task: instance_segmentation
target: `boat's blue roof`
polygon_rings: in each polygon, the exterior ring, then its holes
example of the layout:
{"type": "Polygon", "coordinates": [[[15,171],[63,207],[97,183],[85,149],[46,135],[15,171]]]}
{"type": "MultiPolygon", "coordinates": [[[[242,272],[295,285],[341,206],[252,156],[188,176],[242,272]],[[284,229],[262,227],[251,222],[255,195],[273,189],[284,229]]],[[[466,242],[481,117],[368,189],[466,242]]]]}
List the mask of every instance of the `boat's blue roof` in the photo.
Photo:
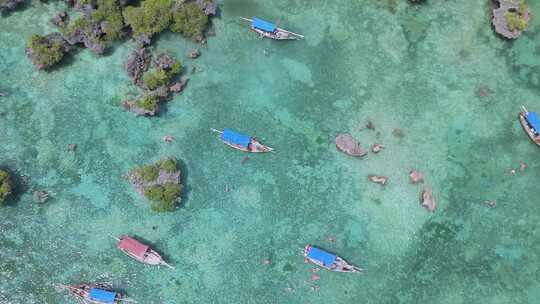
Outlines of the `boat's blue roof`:
{"type": "Polygon", "coordinates": [[[537,113],[535,112],[528,112],[526,116],[527,120],[531,127],[535,129],[536,133],[540,133],[540,120],[537,113]]]}
{"type": "Polygon", "coordinates": [[[90,298],[95,301],[100,301],[104,303],[114,303],[116,296],[116,292],[105,290],[98,288],[92,288],[90,291],[90,298]]]}
{"type": "Polygon", "coordinates": [[[338,257],[335,255],[327,252],[315,247],[311,247],[310,251],[308,253],[308,257],[312,259],[317,260],[323,263],[323,265],[328,267],[332,265],[336,259],[338,257]]]}
{"type": "Polygon", "coordinates": [[[221,139],[229,143],[241,146],[242,147],[247,149],[251,141],[251,137],[247,135],[242,134],[230,129],[226,128],[225,128],[222,135],[221,134],[221,139]]]}
{"type": "Polygon", "coordinates": [[[260,29],[267,32],[274,32],[276,29],[276,25],[273,23],[260,19],[256,17],[253,17],[252,22],[252,26],[255,28],[260,29]]]}

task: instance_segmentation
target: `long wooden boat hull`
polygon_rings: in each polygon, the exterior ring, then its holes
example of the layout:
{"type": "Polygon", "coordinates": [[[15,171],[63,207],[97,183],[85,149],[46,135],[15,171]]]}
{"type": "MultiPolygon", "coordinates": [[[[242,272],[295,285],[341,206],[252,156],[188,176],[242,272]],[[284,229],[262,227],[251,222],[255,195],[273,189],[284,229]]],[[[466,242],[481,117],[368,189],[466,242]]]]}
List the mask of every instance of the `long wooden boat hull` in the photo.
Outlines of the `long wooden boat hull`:
{"type": "MultiPolygon", "coordinates": [[[[84,303],[93,304],[107,304],[107,303],[90,298],[90,290],[93,288],[98,288],[110,291],[113,291],[108,287],[101,284],[79,284],[77,285],[59,285],[60,287],[65,288],[72,294],[76,296],[84,301],[84,303]]],[[[116,292],[116,297],[114,303],[121,303],[123,297],[121,293],[116,292]]]]}
{"type": "Polygon", "coordinates": [[[255,153],[263,153],[270,152],[273,150],[272,149],[265,145],[264,145],[257,140],[253,138],[252,138],[251,142],[248,147],[249,148],[245,148],[241,146],[222,140],[224,143],[233,148],[244,152],[255,153]]]}
{"type": "Polygon", "coordinates": [[[340,257],[337,257],[335,262],[329,267],[324,265],[324,264],[317,260],[312,259],[308,257],[306,257],[307,260],[312,263],[322,268],[335,272],[346,272],[351,273],[360,272],[364,271],[362,269],[357,267],[350,264],[340,257]]]}
{"type": "Polygon", "coordinates": [[[540,137],[537,137],[532,130],[529,125],[525,117],[525,113],[524,112],[520,112],[518,116],[522,127],[524,131],[533,143],[540,147],[540,137]]]}
{"type": "Polygon", "coordinates": [[[252,30],[259,34],[260,37],[273,39],[274,40],[297,40],[300,39],[296,36],[278,29],[274,32],[268,32],[261,30],[257,28],[251,27],[252,30]]]}
{"type": "Polygon", "coordinates": [[[155,266],[163,266],[172,267],[171,265],[167,264],[164,260],[155,250],[151,249],[146,253],[144,257],[142,257],[138,256],[127,250],[125,250],[121,248],[118,248],[127,255],[135,260],[144,264],[155,266]]]}

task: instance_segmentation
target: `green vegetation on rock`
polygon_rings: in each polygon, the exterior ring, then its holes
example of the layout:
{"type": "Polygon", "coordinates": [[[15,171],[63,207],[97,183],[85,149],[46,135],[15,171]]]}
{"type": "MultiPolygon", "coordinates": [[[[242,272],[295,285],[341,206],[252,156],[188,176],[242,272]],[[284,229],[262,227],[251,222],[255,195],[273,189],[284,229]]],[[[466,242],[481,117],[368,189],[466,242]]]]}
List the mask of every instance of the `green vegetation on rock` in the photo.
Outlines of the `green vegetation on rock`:
{"type": "Polygon", "coordinates": [[[180,197],[182,186],[177,184],[169,183],[165,184],[161,186],[154,185],[145,190],[145,197],[151,201],[151,210],[158,212],[173,211],[176,207],[180,200],[180,197]]]}
{"type": "Polygon", "coordinates": [[[193,2],[190,2],[178,5],[173,11],[172,20],[171,31],[175,32],[180,33],[186,37],[194,39],[198,39],[202,38],[203,33],[208,23],[208,18],[200,8],[193,2]]]}
{"type": "Polygon", "coordinates": [[[528,25],[528,21],[524,17],[527,12],[527,6],[524,0],[519,0],[519,7],[518,11],[512,10],[506,13],[505,14],[506,21],[508,29],[513,32],[516,31],[522,32],[526,29],[528,25]]]}
{"type": "Polygon", "coordinates": [[[154,69],[145,73],[143,77],[143,81],[146,87],[150,90],[154,90],[158,88],[159,87],[164,86],[168,84],[170,80],[170,78],[168,74],[165,70],[161,69],[154,69]]]}
{"type": "Polygon", "coordinates": [[[177,163],[175,159],[171,158],[170,158],[163,161],[160,166],[161,169],[169,173],[173,173],[173,172],[177,171],[177,163]]]}
{"type": "Polygon", "coordinates": [[[92,12],[92,20],[96,23],[101,23],[101,27],[105,34],[104,39],[110,41],[116,40],[122,37],[124,33],[123,30],[124,26],[124,22],[122,12],[116,0],[97,0],[97,9],[92,12]]]}
{"type": "Polygon", "coordinates": [[[147,165],[141,167],[137,169],[137,172],[143,180],[147,182],[151,182],[157,179],[159,175],[159,167],[155,165],[147,165]]]}
{"type": "Polygon", "coordinates": [[[52,66],[56,64],[61,61],[64,55],[64,46],[60,41],[56,40],[52,40],[45,36],[34,34],[31,38],[28,44],[31,54],[30,56],[33,62],[40,68],[47,68],[52,66]]]}
{"type": "Polygon", "coordinates": [[[155,96],[150,95],[146,95],[141,98],[142,99],[137,100],[136,105],[140,108],[144,109],[148,111],[154,112],[157,110],[158,104],[158,98],[155,96]]]}
{"type": "Polygon", "coordinates": [[[135,7],[129,6],[125,8],[124,13],[126,24],[130,25],[135,36],[145,35],[150,37],[168,28],[170,24],[172,15],[171,12],[172,4],[171,0],[146,0],[141,2],[140,7],[135,7]]]}
{"type": "Polygon", "coordinates": [[[9,173],[3,170],[0,170],[0,206],[2,206],[5,202],[6,198],[12,193],[12,182],[9,173]]]}

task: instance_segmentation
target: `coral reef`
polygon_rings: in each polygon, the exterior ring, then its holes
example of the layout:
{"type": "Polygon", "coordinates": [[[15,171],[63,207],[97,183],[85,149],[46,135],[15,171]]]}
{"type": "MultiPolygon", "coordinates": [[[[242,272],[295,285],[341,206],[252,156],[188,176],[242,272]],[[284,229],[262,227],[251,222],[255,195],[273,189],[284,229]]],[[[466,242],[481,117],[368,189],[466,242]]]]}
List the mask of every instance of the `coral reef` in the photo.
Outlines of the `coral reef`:
{"type": "Polygon", "coordinates": [[[127,178],[138,193],[142,195],[150,201],[152,210],[157,212],[174,211],[180,202],[180,197],[183,187],[180,182],[181,171],[178,168],[177,161],[173,158],[166,158],[152,165],[142,166],[134,169],[128,173],[127,178]]]}

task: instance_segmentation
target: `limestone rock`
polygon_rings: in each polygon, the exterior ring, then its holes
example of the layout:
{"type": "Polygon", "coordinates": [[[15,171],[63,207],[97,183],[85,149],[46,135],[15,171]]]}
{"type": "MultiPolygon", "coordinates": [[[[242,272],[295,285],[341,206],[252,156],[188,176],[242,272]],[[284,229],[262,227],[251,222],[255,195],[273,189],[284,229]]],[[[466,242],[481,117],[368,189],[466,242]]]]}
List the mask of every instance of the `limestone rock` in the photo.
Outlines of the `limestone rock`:
{"type": "Polygon", "coordinates": [[[336,147],[342,152],[348,155],[358,157],[366,156],[367,152],[360,147],[360,145],[350,134],[346,133],[341,133],[343,134],[338,134],[338,135],[335,140],[336,144],[336,147]]]}
{"type": "Polygon", "coordinates": [[[436,202],[433,196],[433,193],[431,188],[426,187],[422,190],[421,194],[420,201],[421,206],[431,212],[434,212],[437,206],[436,202]]]}

